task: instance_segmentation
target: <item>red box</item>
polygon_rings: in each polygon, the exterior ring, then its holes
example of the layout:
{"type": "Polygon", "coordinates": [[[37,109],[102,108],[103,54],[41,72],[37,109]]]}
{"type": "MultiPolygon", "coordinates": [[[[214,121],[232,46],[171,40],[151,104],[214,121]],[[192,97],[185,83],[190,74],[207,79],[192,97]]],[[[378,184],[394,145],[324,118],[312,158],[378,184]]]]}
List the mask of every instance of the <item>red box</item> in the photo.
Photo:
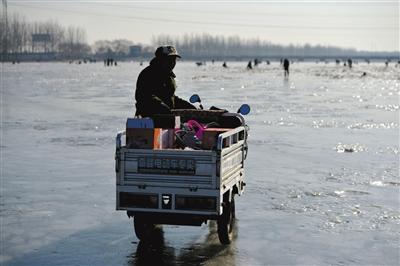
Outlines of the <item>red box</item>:
{"type": "Polygon", "coordinates": [[[226,132],[232,129],[229,128],[208,128],[203,131],[202,145],[202,149],[206,150],[210,150],[214,148],[216,145],[218,138],[219,134],[226,132]]]}

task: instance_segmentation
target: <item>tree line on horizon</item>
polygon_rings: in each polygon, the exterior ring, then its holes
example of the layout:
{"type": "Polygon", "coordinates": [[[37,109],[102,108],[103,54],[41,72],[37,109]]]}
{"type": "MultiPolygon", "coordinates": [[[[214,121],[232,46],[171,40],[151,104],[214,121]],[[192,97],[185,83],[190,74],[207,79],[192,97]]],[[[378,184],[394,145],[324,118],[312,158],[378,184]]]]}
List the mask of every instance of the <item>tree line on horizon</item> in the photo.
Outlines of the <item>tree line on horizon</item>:
{"type": "Polygon", "coordinates": [[[151,42],[155,46],[162,44],[174,44],[180,53],[186,56],[191,57],[264,57],[286,56],[291,57],[308,57],[331,56],[345,56],[354,55],[358,53],[356,49],[346,49],[333,46],[309,45],[311,44],[299,45],[290,44],[288,45],[282,45],[274,44],[269,41],[263,41],[258,38],[252,39],[243,39],[238,36],[215,36],[205,33],[201,34],[186,34],[174,37],[165,34],[153,37],[151,42]]]}
{"type": "MultiPolygon", "coordinates": [[[[71,26],[66,27],[53,20],[42,22],[28,22],[24,16],[14,13],[6,20],[4,16],[0,14],[0,51],[4,54],[24,53],[47,52],[60,54],[67,58],[98,55],[99,56],[117,56],[121,58],[130,56],[129,46],[138,44],[126,39],[104,40],[98,40],[92,46],[87,43],[86,32],[84,28],[71,26]],[[50,37],[45,46],[40,47],[34,46],[33,34],[48,34],[50,37]]],[[[152,56],[156,47],[165,44],[171,44],[177,47],[178,51],[186,58],[233,58],[248,57],[257,58],[282,56],[303,58],[312,57],[337,57],[379,55],[398,56],[398,52],[384,52],[378,53],[357,51],[356,49],[343,48],[332,46],[312,45],[308,44],[302,45],[280,45],[258,39],[245,39],[235,36],[212,35],[207,33],[201,34],[184,34],[180,36],[174,36],[163,34],[152,37],[151,45],[140,44],[142,57],[152,56]]]]}
{"type": "Polygon", "coordinates": [[[1,43],[0,50],[3,54],[12,53],[29,53],[42,52],[59,53],[67,55],[75,55],[80,56],[91,52],[91,48],[86,41],[86,32],[83,28],[71,26],[65,27],[59,24],[57,21],[51,20],[43,22],[28,22],[24,16],[14,13],[6,19],[3,15],[1,15],[0,24],[0,35],[1,43]],[[45,44],[35,45],[33,38],[33,34],[48,34],[49,38],[45,44]]]}

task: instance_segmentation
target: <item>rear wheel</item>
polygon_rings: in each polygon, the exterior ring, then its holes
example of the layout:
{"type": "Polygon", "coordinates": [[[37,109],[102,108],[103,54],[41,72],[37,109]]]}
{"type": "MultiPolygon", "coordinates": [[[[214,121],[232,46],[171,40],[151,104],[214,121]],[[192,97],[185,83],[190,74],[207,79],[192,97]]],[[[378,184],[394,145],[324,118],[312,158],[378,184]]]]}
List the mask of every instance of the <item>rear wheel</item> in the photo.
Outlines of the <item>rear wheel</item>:
{"type": "Polygon", "coordinates": [[[142,216],[137,214],[137,215],[134,216],[134,230],[136,235],[139,240],[143,240],[147,237],[153,232],[155,228],[155,224],[152,223],[146,219],[142,216]]]}
{"type": "Polygon", "coordinates": [[[223,212],[217,221],[218,227],[217,232],[218,230],[218,235],[219,239],[222,244],[230,244],[232,237],[232,233],[235,220],[235,207],[234,198],[232,195],[232,198],[230,202],[228,200],[224,201],[223,212]]]}

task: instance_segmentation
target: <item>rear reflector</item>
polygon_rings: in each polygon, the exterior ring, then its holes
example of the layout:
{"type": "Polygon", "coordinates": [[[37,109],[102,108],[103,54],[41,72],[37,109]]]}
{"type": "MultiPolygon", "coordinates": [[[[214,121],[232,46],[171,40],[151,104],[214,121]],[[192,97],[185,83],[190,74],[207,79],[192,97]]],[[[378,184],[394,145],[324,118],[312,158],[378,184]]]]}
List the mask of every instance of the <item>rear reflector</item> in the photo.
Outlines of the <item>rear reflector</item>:
{"type": "Polygon", "coordinates": [[[158,195],[156,194],[140,194],[136,193],[120,192],[119,195],[119,202],[120,207],[133,208],[158,208],[158,195]]]}
{"type": "Polygon", "coordinates": [[[175,198],[175,209],[184,210],[216,210],[216,198],[214,197],[199,197],[179,196],[177,195],[175,198]]]}

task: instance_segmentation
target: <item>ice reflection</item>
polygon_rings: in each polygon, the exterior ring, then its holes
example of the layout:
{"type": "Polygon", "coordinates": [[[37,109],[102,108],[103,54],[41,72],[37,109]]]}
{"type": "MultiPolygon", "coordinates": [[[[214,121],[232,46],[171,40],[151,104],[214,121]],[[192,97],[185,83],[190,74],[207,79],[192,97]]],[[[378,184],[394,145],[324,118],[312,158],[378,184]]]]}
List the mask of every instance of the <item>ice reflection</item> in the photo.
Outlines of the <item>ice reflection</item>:
{"type": "Polygon", "coordinates": [[[217,226],[215,221],[209,221],[209,231],[203,242],[197,242],[187,247],[174,247],[165,240],[162,227],[157,227],[146,241],[140,241],[135,252],[131,254],[128,261],[128,265],[202,265],[206,263],[208,265],[235,265],[235,251],[234,253],[235,242],[238,233],[237,220],[233,229],[232,241],[230,245],[224,245],[220,244],[217,233],[217,226]]]}

